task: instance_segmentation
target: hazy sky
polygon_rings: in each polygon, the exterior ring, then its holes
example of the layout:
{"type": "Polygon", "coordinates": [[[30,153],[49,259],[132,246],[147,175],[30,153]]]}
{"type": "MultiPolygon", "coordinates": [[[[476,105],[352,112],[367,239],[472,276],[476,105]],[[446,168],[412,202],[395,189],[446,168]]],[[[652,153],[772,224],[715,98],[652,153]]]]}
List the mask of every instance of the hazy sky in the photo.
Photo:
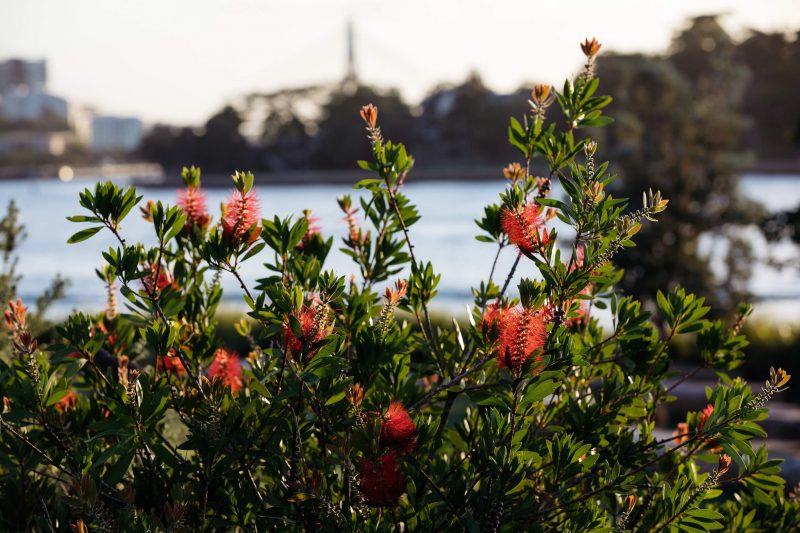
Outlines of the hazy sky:
{"type": "Polygon", "coordinates": [[[0,0],[0,56],[48,60],[49,89],[73,101],[89,104],[106,113],[136,115],[149,122],[164,121],[182,124],[200,124],[224,103],[248,91],[266,91],[282,87],[338,80],[345,70],[345,25],[352,19],[356,33],[356,59],[359,76],[364,82],[399,87],[410,102],[416,102],[437,82],[462,80],[471,69],[478,70],[492,89],[507,92],[530,80],[555,82],[578,69],[581,57],[577,42],[595,34],[608,50],[653,52],[663,50],[687,16],[723,12],[726,29],[740,36],[748,26],[764,31],[800,29],[800,0],[559,0],[553,1],[419,0],[0,0]]]}

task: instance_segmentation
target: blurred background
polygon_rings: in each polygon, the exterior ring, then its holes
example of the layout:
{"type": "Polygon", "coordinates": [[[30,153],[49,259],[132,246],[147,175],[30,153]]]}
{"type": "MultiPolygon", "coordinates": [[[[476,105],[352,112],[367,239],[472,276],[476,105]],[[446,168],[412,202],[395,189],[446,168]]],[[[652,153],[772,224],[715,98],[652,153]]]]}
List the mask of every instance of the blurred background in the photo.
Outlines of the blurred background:
{"type": "MultiPolygon", "coordinates": [[[[74,230],[63,218],[78,212],[77,193],[100,177],[136,184],[147,198],[174,202],[182,165],[200,165],[212,207],[228,197],[232,170],[254,170],[265,216],[297,214],[307,207],[320,219],[324,233],[338,237],[346,231],[334,199],[362,177],[354,164],[369,151],[357,110],[366,103],[377,104],[385,136],[406,143],[417,162],[406,189],[424,217],[411,231],[420,255],[428,257],[442,276],[438,310],[465,316],[471,287],[487,277],[495,249],[475,241],[473,221],[504,187],[501,169],[516,156],[506,141],[507,117],[524,115],[533,83],[559,84],[582,68],[579,41],[595,35],[604,46],[597,62],[602,91],[615,97],[607,112],[617,120],[612,126],[590,133],[619,177],[614,194],[639,199],[642,189],[661,189],[671,204],[663,219],[641,232],[637,246],[618,257],[626,271],[622,287],[652,306],[656,290],[680,285],[707,298],[718,316],[731,317],[738,301],[752,301],[756,310],[747,327],[750,359],[740,373],[758,383],[773,364],[800,376],[800,4],[796,0],[748,1],[701,0],[580,2],[568,8],[557,3],[477,1],[213,1],[3,0],[0,17],[0,216],[12,200],[15,205],[0,225],[7,229],[16,215],[26,230],[15,238],[17,252],[6,255],[1,276],[13,281],[22,297],[32,302],[48,287],[61,297],[51,311],[55,320],[73,308],[99,310],[105,302],[104,285],[93,275],[103,249],[113,243],[100,238],[69,248],[65,240],[74,230]]],[[[800,387],[794,385],[775,405],[768,423],[773,453],[799,456],[800,387]]],[[[665,428],[687,410],[703,408],[703,386],[715,376],[700,374],[676,393],[685,400],[664,417],[665,428]]],[[[131,220],[124,230],[134,240],[152,240],[143,221],[131,220]]],[[[344,255],[333,253],[330,266],[343,275],[353,270],[344,255]]],[[[693,364],[693,345],[675,346],[687,369],[693,364]]],[[[252,260],[244,274],[252,282],[263,273],[252,260]]],[[[506,271],[515,257],[509,249],[498,267],[506,271]]],[[[240,306],[238,292],[230,290],[229,307],[240,306]]],[[[796,459],[786,466],[797,480],[800,468],[796,459]]]]}

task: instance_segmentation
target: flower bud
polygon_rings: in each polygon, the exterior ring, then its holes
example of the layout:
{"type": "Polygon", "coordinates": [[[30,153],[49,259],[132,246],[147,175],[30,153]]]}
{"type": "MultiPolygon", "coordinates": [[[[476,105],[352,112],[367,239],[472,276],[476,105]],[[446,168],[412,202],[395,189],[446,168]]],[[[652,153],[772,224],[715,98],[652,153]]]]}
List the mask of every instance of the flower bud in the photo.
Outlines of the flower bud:
{"type": "Polygon", "coordinates": [[[597,55],[602,45],[594,37],[590,40],[587,38],[580,46],[584,54],[588,58],[592,58],[597,55]]]}
{"type": "Polygon", "coordinates": [[[625,499],[625,512],[629,514],[631,513],[635,505],[637,497],[633,494],[629,494],[625,499]]]}
{"type": "Polygon", "coordinates": [[[775,388],[780,387],[784,385],[788,382],[792,375],[787,374],[786,371],[781,368],[777,370],[771,367],[770,372],[770,379],[771,383],[775,388]]]}
{"type": "Polygon", "coordinates": [[[142,206],[139,208],[143,219],[148,222],[153,222],[153,218],[152,213],[156,206],[155,202],[149,199],[145,206],[142,206]]]}
{"type": "Polygon", "coordinates": [[[377,121],[378,111],[377,107],[372,104],[369,104],[362,107],[360,111],[360,115],[370,129],[375,129],[377,121]]]}
{"type": "Polygon", "coordinates": [[[546,84],[536,84],[531,93],[531,99],[537,106],[541,106],[552,101],[551,94],[551,86],[546,84]]]}
{"type": "Polygon", "coordinates": [[[357,382],[353,385],[348,387],[345,392],[345,396],[348,402],[354,407],[360,407],[363,400],[364,394],[364,389],[357,382]]]}
{"type": "Polygon", "coordinates": [[[508,166],[503,169],[503,174],[505,178],[510,180],[515,183],[522,178],[524,174],[524,170],[518,162],[514,162],[509,164],[508,166]]]}
{"type": "Polygon", "coordinates": [[[718,467],[718,471],[719,475],[723,475],[729,470],[731,463],[731,457],[726,454],[724,454],[719,457],[718,467]]]}

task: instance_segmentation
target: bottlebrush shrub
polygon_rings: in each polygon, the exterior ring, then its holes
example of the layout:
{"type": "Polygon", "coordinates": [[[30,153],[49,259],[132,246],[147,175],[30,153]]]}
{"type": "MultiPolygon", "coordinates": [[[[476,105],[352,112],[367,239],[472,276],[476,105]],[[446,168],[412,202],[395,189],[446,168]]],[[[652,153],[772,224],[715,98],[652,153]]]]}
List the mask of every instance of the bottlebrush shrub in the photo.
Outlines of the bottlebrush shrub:
{"type": "Polygon", "coordinates": [[[799,524],[797,493],[785,494],[778,464],[752,442],[766,435],[757,423],[767,417],[766,403],[791,377],[776,369],[758,393],[728,373],[741,363],[746,340],[738,332],[749,308],[727,322],[708,320],[703,300],[678,289],[658,294],[658,308],[668,327],[656,330],[639,304],[614,288],[621,275],[613,261],[641,227],[668,206],[658,192],[647,192],[637,210],[606,192],[614,177],[594,158],[596,146],[585,131],[611,122],[603,112],[611,98],[599,95],[593,66],[600,44],[585,41],[586,68],[559,91],[543,84],[533,88],[528,113],[510,121],[508,136],[521,158],[503,170],[508,186],[478,221],[478,240],[487,243],[487,279],[476,288],[467,324],[436,326],[428,314],[440,276],[414,249],[409,231],[420,216],[402,189],[414,162],[403,145],[385,140],[374,105],[361,110],[373,156],[358,165],[375,176],[355,184],[360,196],[339,198],[347,231],[340,249],[353,259],[355,274],[340,276],[323,268],[334,240],[324,237],[310,212],[287,218],[263,216],[270,204],[268,192],[259,205],[250,173],[235,173],[231,199],[215,217],[208,212],[198,169],[185,169],[176,207],[149,202],[141,210],[154,229],[155,246],[127,241],[121,224],[143,198],[133,189],[102,182],[79,196],[84,213],[69,220],[88,225],[69,240],[78,243],[105,229],[118,242],[104,253],[98,274],[112,296],[121,290],[125,310],[112,299],[103,314],[73,313],[59,329],[59,342],[42,348],[26,326],[25,303],[11,301],[4,319],[14,347],[0,366],[3,402],[0,468],[4,530],[246,530],[527,531],[794,530],[799,524]],[[715,371],[720,381],[676,428],[656,430],[656,415],[683,377],[671,369],[670,342],[679,335],[694,338],[705,367],[715,371]],[[236,353],[216,335],[221,275],[236,278],[249,311],[237,330],[249,341],[250,353],[236,353]],[[265,275],[254,283],[239,274],[242,262],[263,259],[265,275]],[[501,275],[495,268],[500,253],[515,254],[513,269],[501,275]],[[607,331],[598,324],[596,309],[606,309],[614,321],[607,331]],[[536,159],[550,168],[545,176],[530,175],[536,159]],[[397,322],[396,310],[409,312],[410,321],[397,322]],[[550,194],[555,181],[564,193],[550,194]]]}

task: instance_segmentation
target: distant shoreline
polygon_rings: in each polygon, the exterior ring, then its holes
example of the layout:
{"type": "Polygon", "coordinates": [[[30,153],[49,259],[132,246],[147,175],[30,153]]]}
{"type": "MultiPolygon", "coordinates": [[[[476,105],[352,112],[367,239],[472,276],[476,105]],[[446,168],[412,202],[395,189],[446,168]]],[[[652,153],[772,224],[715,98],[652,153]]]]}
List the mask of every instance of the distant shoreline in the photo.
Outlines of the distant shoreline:
{"type": "MultiPolygon", "coordinates": [[[[31,179],[73,181],[95,180],[99,177],[130,180],[137,186],[156,188],[173,188],[182,186],[178,171],[163,171],[160,166],[148,163],[124,163],[118,164],[83,167],[51,166],[6,168],[0,167],[0,182],[13,181],[22,181],[31,179]],[[66,167],[68,179],[63,178],[66,167]]],[[[355,168],[351,170],[305,170],[283,171],[255,171],[259,184],[278,185],[352,185],[363,179],[373,177],[371,173],[355,168]]],[[[408,182],[470,182],[502,180],[501,165],[474,165],[465,164],[447,167],[417,168],[408,177],[408,182]]],[[[741,175],[765,175],[790,178],[800,177],[800,159],[795,160],[765,161],[743,169],[741,175]]],[[[202,173],[202,183],[205,188],[224,188],[231,186],[230,173],[202,173]]]]}

